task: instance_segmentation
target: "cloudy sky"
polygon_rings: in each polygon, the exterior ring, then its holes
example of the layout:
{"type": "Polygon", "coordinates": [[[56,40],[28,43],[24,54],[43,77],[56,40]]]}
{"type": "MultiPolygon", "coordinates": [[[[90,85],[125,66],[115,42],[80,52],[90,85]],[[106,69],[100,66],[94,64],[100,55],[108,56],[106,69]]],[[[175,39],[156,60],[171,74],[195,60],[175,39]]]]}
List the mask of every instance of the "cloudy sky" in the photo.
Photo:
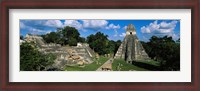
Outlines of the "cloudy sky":
{"type": "Polygon", "coordinates": [[[24,36],[28,33],[33,34],[37,34],[39,35],[48,33],[53,31],[53,32],[57,31],[58,28],[62,28],[65,26],[69,26],[74,27],[78,30],[81,35],[81,37],[86,37],[91,34],[94,34],[99,31],[109,36],[108,38],[112,40],[123,40],[123,39],[125,35],[125,31],[128,24],[132,24],[135,26],[137,35],[140,40],[143,41],[148,41],[150,37],[154,35],[157,36],[163,36],[167,35],[168,36],[172,36],[173,39],[176,40],[180,38],[180,21],[178,20],[20,20],[20,34],[24,36]]]}

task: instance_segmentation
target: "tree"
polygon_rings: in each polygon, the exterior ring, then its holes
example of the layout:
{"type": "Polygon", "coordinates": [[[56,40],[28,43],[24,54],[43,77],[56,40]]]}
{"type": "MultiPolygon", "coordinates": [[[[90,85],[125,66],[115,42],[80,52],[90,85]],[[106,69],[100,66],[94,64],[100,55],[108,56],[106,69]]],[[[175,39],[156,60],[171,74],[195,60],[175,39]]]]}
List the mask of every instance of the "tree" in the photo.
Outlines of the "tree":
{"type": "Polygon", "coordinates": [[[109,40],[108,43],[107,49],[107,53],[111,53],[114,54],[115,48],[115,41],[111,40],[109,40]]]}
{"type": "Polygon", "coordinates": [[[93,34],[89,35],[87,38],[87,42],[94,51],[101,55],[108,54],[115,54],[117,51],[122,42],[121,41],[121,40],[116,41],[110,40],[107,39],[108,35],[104,35],[103,33],[99,32],[98,31],[95,35],[93,34]]]}
{"type": "Polygon", "coordinates": [[[45,70],[46,66],[52,65],[53,64],[55,59],[56,59],[56,56],[52,54],[43,54],[37,50],[37,49],[34,45],[33,43],[32,43],[25,42],[21,44],[20,47],[20,70],[23,71],[32,71],[45,70]]]}
{"type": "Polygon", "coordinates": [[[152,36],[149,42],[145,43],[146,42],[141,42],[147,53],[151,58],[157,60],[155,61],[160,61],[160,64],[161,70],[180,70],[180,44],[175,42],[172,38],[173,37],[166,37],[168,36],[160,37],[152,36]]]}
{"type": "Polygon", "coordinates": [[[50,33],[42,36],[44,40],[48,43],[59,43],[60,35],[56,32],[50,32],[50,33]]]}
{"type": "Polygon", "coordinates": [[[117,40],[115,43],[115,48],[114,53],[116,53],[117,52],[119,47],[120,47],[121,43],[122,43],[121,40],[117,40]]]}
{"type": "Polygon", "coordinates": [[[74,38],[69,38],[68,42],[69,46],[76,46],[77,44],[77,40],[74,38]]]}
{"type": "MultiPolygon", "coordinates": [[[[69,44],[69,40],[71,42],[70,38],[71,40],[72,38],[72,41],[76,42],[76,45],[80,37],[80,34],[76,28],[67,26],[63,28],[62,31],[63,38],[67,40],[67,43],[65,44],[69,44]]],[[[75,43],[74,42],[74,44],[75,44],[75,43]]]]}
{"type": "Polygon", "coordinates": [[[48,34],[44,35],[42,35],[43,39],[48,43],[55,43],[63,45],[67,45],[67,44],[75,46],[76,44],[77,46],[77,42],[85,42],[85,38],[81,37],[80,38],[80,34],[76,28],[67,26],[66,27],[57,29],[57,32],[52,32],[48,34]],[[75,43],[72,43],[73,42],[75,43]]]}
{"type": "Polygon", "coordinates": [[[178,43],[180,43],[180,38],[177,40],[175,41],[178,43]]]}
{"type": "Polygon", "coordinates": [[[101,55],[109,53],[107,51],[107,48],[109,41],[107,38],[109,36],[102,34],[104,33],[98,32],[94,35],[92,34],[87,37],[87,42],[90,46],[93,50],[94,48],[94,51],[101,55]]]}
{"type": "Polygon", "coordinates": [[[78,42],[85,43],[86,43],[86,39],[83,37],[79,37],[78,42]]]}

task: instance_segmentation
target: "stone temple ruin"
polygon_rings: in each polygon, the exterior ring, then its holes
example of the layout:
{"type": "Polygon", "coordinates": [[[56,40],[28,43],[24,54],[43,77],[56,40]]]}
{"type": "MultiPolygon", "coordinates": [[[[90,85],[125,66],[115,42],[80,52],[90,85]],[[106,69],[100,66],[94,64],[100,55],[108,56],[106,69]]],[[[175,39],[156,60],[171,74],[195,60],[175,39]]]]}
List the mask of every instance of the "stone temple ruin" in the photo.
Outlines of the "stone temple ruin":
{"type": "Polygon", "coordinates": [[[134,61],[144,60],[148,60],[149,58],[142,45],[138,39],[138,37],[136,35],[136,30],[133,24],[129,24],[126,31],[126,35],[122,43],[118,49],[118,50],[115,55],[114,58],[117,59],[122,58],[120,59],[125,59],[128,63],[132,63],[134,61]]]}
{"type": "Polygon", "coordinates": [[[25,39],[24,40],[28,42],[34,42],[36,45],[39,51],[45,54],[50,53],[55,54],[57,57],[54,64],[52,66],[45,68],[48,69],[56,68],[58,69],[62,69],[67,65],[72,66],[77,65],[81,66],[85,64],[89,64],[93,62],[93,58],[95,58],[96,54],[89,46],[88,44],[80,43],[77,44],[77,46],[61,46],[60,44],[50,43],[45,43],[45,42],[41,36],[33,35],[26,35],[25,39]]]}

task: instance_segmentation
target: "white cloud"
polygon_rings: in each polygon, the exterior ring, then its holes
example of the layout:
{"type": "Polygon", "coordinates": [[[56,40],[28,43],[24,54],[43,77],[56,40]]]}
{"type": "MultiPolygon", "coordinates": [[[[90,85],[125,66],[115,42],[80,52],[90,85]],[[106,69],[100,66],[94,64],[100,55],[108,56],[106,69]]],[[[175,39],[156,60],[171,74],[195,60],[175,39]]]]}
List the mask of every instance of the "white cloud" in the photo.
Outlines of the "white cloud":
{"type": "MultiPolygon", "coordinates": [[[[20,29],[29,31],[29,33],[35,33],[33,34],[40,33],[49,33],[50,31],[54,31],[58,28],[63,28],[65,26],[75,27],[75,28],[84,32],[88,32],[86,31],[90,30],[98,31],[106,28],[104,27],[107,27],[108,21],[104,20],[79,20],[81,21],[75,20],[66,20],[63,22],[60,20],[24,20],[20,21],[20,29]],[[45,30],[49,28],[51,30],[45,30]]],[[[117,26],[110,26],[115,29],[119,27],[119,25],[117,26]]]]}
{"type": "Polygon", "coordinates": [[[63,26],[62,22],[59,20],[48,20],[43,24],[46,26],[56,28],[62,28],[63,26]]]}
{"type": "Polygon", "coordinates": [[[36,28],[32,28],[28,31],[35,32],[45,32],[43,30],[35,29],[36,28]]]}
{"type": "Polygon", "coordinates": [[[27,28],[29,32],[29,33],[33,34],[46,33],[46,32],[47,31],[38,29],[30,27],[29,27],[27,28]]]}
{"type": "Polygon", "coordinates": [[[117,37],[118,35],[118,29],[120,29],[120,25],[118,24],[119,25],[115,25],[112,23],[113,24],[109,24],[109,25],[105,27],[105,29],[110,30],[114,30],[114,35],[112,36],[117,37]]]}
{"type": "Polygon", "coordinates": [[[175,28],[177,23],[177,21],[173,21],[169,23],[165,22],[161,22],[160,25],[161,28],[175,28]]]}
{"type": "MultiPolygon", "coordinates": [[[[47,31],[48,30],[43,30],[35,28],[34,26],[37,24],[35,23],[32,24],[36,24],[32,26],[31,26],[24,24],[28,22],[22,23],[24,22],[20,22],[20,29],[22,29],[28,31],[28,33],[35,34],[46,33],[47,31]]],[[[48,31],[50,31],[49,29],[48,31]]],[[[29,25],[29,22],[28,23],[29,25]]],[[[40,22],[40,24],[41,24],[41,23],[40,22]]]]}
{"type": "Polygon", "coordinates": [[[125,37],[126,35],[126,33],[123,33],[118,36],[122,37],[125,37]]]}
{"type": "Polygon", "coordinates": [[[48,34],[52,32],[53,31],[49,30],[44,33],[48,34]]]}
{"type": "Polygon", "coordinates": [[[143,41],[144,39],[146,42],[147,38],[149,38],[154,35],[162,37],[163,36],[170,36],[174,39],[172,40],[176,40],[180,38],[180,35],[175,33],[174,29],[175,29],[178,22],[179,21],[174,21],[176,20],[169,22],[163,21],[159,23],[158,22],[157,20],[153,22],[146,26],[142,26],[141,28],[141,32],[143,33],[145,37],[143,37],[143,41]]]}
{"type": "Polygon", "coordinates": [[[142,36],[143,40],[144,41],[146,42],[150,39],[146,37],[148,36],[142,36]]]}
{"type": "Polygon", "coordinates": [[[141,32],[144,33],[151,33],[151,30],[147,27],[143,26],[141,29],[141,32]]]}
{"type": "Polygon", "coordinates": [[[127,28],[127,26],[124,26],[123,29],[126,30],[127,28]]]}
{"type": "Polygon", "coordinates": [[[22,22],[20,22],[20,29],[25,29],[26,27],[24,23],[22,22]]]}
{"type": "Polygon", "coordinates": [[[120,29],[120,25],[118,24],[119,25],[110,24],[110,25],[105,28],[108,29],[112,29],[117,30],[115,29],[120,29]]]}
{"type": "Polygon", "coordinates": [[[108,21],[104,20],[82,20],[83,22],[83,28],[87,29],[91,29],[97,31],[106,27],[108,23],[108,21]]]}
{"type": "Polygon", "coordinates": [[[180,34],[176,34],[173,32],[170,34],[168,34],[168,37],[171,36],[173,40],[178,40],[180,38],[180,34]]]}
{"type": "Polygon", "coordinates": [[[159,25],[158,22],[157,20],[155,21],[154,22],[149,24],[149,25],[141,27],[141,32],[144,33],[161,33],[165,34],[173,32],[174,28],[175,29],[177,22],[178,21],[172,21],[168,23],[164,21],[162,21],[159,25]]]}
{"type": "Polygon", "coordinates": [[[82,24],[76,20],[65,20],[64,25],[65,26],[75,27],[77,29],[81,29],[82,28],[82,24]]]}
{"type": "Polygon", "coordinates": [[[114,34],[115,32],[114,37],[116,37],[118,36],[118,32],[115,28],[114,30],[114,34]]]}

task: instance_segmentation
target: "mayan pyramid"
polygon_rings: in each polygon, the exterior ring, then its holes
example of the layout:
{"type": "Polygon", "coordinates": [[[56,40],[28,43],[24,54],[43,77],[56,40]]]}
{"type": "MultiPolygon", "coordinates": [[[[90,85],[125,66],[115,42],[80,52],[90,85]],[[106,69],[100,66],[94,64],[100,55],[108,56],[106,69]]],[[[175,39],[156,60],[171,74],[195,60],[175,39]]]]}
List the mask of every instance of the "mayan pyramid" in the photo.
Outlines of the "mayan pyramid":
{"type": "Polygon", "coordinates": [[[136,61],[145,60],[149,59],[149,58],[142,45],[138,39],[137,35],[136,37],[136,32],[135,28],[133,24],[129,24],[126,31],[126,35],[122,43],[118,49],[118,51],[116,53],[114,58],[117,59],[125,59],[128,63],[132,63],[132,61],[136,61]]]}

